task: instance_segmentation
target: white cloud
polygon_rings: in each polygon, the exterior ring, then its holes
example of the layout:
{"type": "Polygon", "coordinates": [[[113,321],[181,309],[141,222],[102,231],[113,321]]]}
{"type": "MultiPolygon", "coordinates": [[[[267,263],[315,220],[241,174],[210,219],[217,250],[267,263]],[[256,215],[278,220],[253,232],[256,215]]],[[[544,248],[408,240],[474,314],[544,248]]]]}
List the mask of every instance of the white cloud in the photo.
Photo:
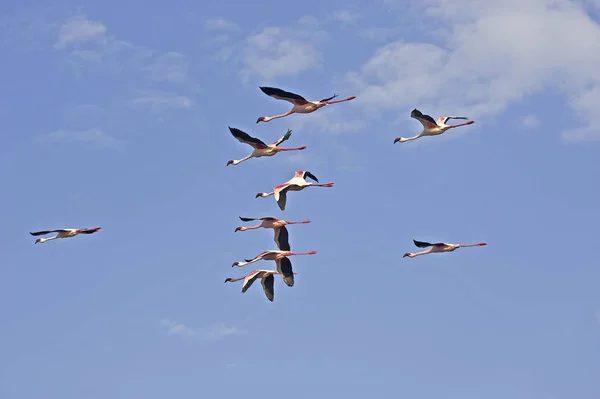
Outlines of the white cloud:
{"type": "Polygon", "coordinates": [[[79,14],[62,24],[58,30],[58,38],[54,46],[56,50],[66,52],[69,57],[69,63],[79,71],[83,68],[81,62],[107,66],[116,72],[128,67],[133,70],[146,72],[149,78],[156,81],[182,82],[188,80],[186,57],[182,54],[174,52],[161,52],[141,47],[107,34],[108,30],[104,24],[88,19],[84,14],[79,14]]]}
{"type": "Polygon", "coordinates": [[[111,149],[119,151],[123,151],[125,148],[125,142],[115,138],[107,134],[100,128],[94,128],[84,131],[75,131],[63,129],[40,136],[43,141],[50,142],[65,142],[83,144],[90,148],[103,149],[111,149]]]}
{"type": "Polygon", "coordinates": [[[327,34],[323,31],[318,30],[318,21],[313,17],[306,16],[300,19],[294,27],[265,27],[258,33],[247,38],[243,44],[242,77],[246,81],[254,77],[266,80],[270,80],[280,77],[291,76],[320,66],[322,58],[317,46],[326,40],[327,34]]]}
{"type": "Polygon", "coordinates": [[[360,91],[357,96],[372,119],[384,112],[407,113],[415,106],[426,109],[431,115],[460,114],[478,119],[497,115],[511,105],[534,93],[549,89],[563,93],[582,125],[562,134],[565,141],[596,139],[600,134],[593,122],[593,115],[600,106],[600,25],[590,18],[582,7],[567,0],[506,0],[498,3],[478,0],[425,0],[422,15],[436,27],[427,33],[435,38],[435,43],[396,41],[377,49],[374,55],[359,70],[348,73],[347,81],[360,91]]]}
{"type": "Polygon", "coordinates": [[[356,117],[348,109],[353,106],[349,103],[342,103],[325,107],[310,114],[310,116],[301,114],[295,114],[287,117],[290,128],[296,131],[307,133],[320,133],[340,134],[357,132],[368,126],[367,122],[356,117]]]}
{"type": "Polygon", "coordinates": [[[184,109],[191,108],[194,104],[193,100],[185,96],[171,93],[147,90],[149,91],[140,91],[137,97],[131,100],[131,105],[137,108],[149,108],[152,112],[159,113],[169,109],[184,109]]]}
{"type": "Polygon", "coordinates": [[[335,12],[333,18],[337,21],[342,23],[343,24],[355,24],[361,16],[356,12],[348,10],[344,10],[342,11],[335,12]]]}
{"type": "Polygon", "coordinates": [[[176,323],[168,319],[164,319],[160,322],[166,329],[168,335],[175,335],[185,337],[193,337],[205,340],[212,340],[234,335],[246,334],[247,332],[238,328],[226,325],[222,323],[214,324],[207,328],[192,328],[180,323],[176,323]]]}
{"type": "Polygon", "coordinates": [[[534,115],[526,115],[522,120],[523,125],[527,128],[533,128],[539,126],[540,122],[538,118],[534,115]]]}
{"type": "Polygon", "coordinates": [[[205,21],[204,27],[208,30],[218,30],[223,31],[235,30],[239,29],[237,25],[233,23],[222,18],[213,18],[205,21]]]}
{"type": "Polygon", "coordinates": [[[183,54],[175,52],[169,52],[164,54],[160,54],[156,56],[153,63],[143,68],[145,70],[149,71],[152,79],[156,81],[168,81],[179,82],[184,81],[187,77],[187,70],[188,66],[186,58],[183,54]]]}
{"type": "Polygon", "coordinates": [[[68,46],[82,44],[92,40],[105,41],[106,27],[104,24],[86,19],[85,16],[80,15],[74,18],[60,27],[58,39],[54,46],[56,49],[63,49],[68,46]]]}

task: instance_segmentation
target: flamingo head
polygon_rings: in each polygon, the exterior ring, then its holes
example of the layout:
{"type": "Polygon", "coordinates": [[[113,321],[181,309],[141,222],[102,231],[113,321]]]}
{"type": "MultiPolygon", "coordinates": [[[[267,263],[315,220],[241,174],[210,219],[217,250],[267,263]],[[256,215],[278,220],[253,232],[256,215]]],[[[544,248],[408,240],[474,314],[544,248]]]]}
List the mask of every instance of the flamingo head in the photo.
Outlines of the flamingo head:
{"type": "Polygon", "coordinates": [[[243,231],[247,230],[246,229],[245,227],[237,227],[234,232],[243,231]]]}
{"type": "Polygon", "coordinates": [[[227,282],[233,282],[233,278],[226,278],[224,282],[226,283],[227,282]]]}
{"type": "Polygon", "coordinates": [[[229,160],[226,165],[226,166],[230,166],[228,165],[234,164],[235,166],[235,161],[233,160],[229,160]]]}
{"type": "Polygon", "coordinates": [[[233,263],[232,266],[232,267],[239,266],[240,266],[240,263],[242,262],[237,261],[233,263]]]}
{"type": "Polygon", "coordinates": [[[402,256],[404,257],[408,257],[412,258],[413,256],[413,254],[409,252],[410,253],[406,253],[402,256]]]}
{"type": "Polygon", "coordinates": [[[43,239],[39,238],[37,239],[36,239],[34,244],[41,243],[43,242],[43,239]]]}
{"type": "Polygon", "coordinates": [[[263,116],[262,116],[257,119],[256,123],[263,122],[267,122],[271,119],[270,118],[263,116]]]}

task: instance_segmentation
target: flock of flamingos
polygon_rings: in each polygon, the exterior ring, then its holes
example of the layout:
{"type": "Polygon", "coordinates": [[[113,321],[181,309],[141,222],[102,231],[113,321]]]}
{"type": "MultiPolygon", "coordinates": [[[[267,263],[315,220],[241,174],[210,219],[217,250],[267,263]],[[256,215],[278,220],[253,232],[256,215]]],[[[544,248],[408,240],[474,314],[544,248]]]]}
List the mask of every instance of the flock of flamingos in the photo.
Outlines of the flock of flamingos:
{"type": "MultiPolygon", "coordinates": [[[[237,227],[234,232],[263,228],[274,229],[274,240],[279,250],[270,250],[262,252],[252,259],[235,262],[231,265],[241,267],[262,260],[275,260],[277,270],[258,269],[240,278],[227,278],[224,282],[234,282],[243,280],[242,294],[260,277],[265,295],[270,301],[274,301],[274,275],[280,275],[286,286],[293,287],[295,274],[288,256],[299,255],[314,255],[317,251],[303,252],[291,252],[288,232],[286,225],[311,223],[309,220],[296,222],[271,217],[247,218],[239,217],[243,222],[260,221],[257,225],[245,227],[237,227]]],[[[340,100],[333,100],[337,95],[317,101],[309,101],[299,95],[276,88],[268,87],[259,87],[263,93],[273,98],[290,102],[293,106],[288,112],[271,117],[263,116],[258,118],[256,123],[269,121],[296,113],[308,114],[328,105],[354,100],[355,96],[340,100]]],[[[266,144],[262,141],[238,129],[229,127],[231,133],[238,141],[250,145],[253,149],[251,154],[239,160],[228,160],[227,165],[236,165],[251,158],[271,156],[283,151],[297,151],[304,150],[306,146],[291,148],[281,148],[281,144],[290,138],[293,131],[289,130],[281,138],[270,144],[266,144]]],[[[256,194],[256,198],[273,196],[281,211],[285,210],[288,192],[302,190],[308,187],[333,187],[333,182],[320,184],[316,176],[308,171],[296,171],[290,180],[273,188],[271,192],[263,192],[256,194]],[[307,182],[307,177],[317,183],[307,182]]],[[[393,143],[410,141],[421,137],[439,135],[450,129],[473,124],[474,120],[453,126],[445,124],[451,119],[469,119],[465,117],[447,116],[440,117],[437,121],[415,109],[411,113],[411,117],[419,121],[423,126],[422,132],[414,137],[406,138],[400,137],[395,139],[393,143]]],[[[408,252],[403,255],[410,258],[431,253],[450,252],[462,247],[485,246],[485,242],[470,244],[431,243],[413,240],[417,248],[429,248],[417,253],[408,252]]],[[[36,239],[35,244],[57,239],[73,237],[79,234],[93,234],[102,228],[98,226],[93,228],[75,229],[62,229],[31,232],[32,237],[56,233],[53,237],[36,239]]]]}

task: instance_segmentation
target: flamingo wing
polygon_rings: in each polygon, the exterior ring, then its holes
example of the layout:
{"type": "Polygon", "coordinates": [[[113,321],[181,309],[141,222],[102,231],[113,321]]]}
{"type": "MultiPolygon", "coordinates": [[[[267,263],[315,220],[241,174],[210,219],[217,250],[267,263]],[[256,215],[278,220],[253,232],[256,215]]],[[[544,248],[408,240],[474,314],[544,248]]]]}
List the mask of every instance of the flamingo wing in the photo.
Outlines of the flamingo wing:
{"type": "Polygon", "coordinates": [[[280,229],[276,229],[275,231],[274,240],[276,243],[279,249],[283,251],[290,251],[289,236],[288,229],[284,226],[283,225],[280,229]]]}
{"type": "Polygon", "coordinates": [[[277,265],[277,270],[280,274],[285,284],[290,287],[294,287],[294,276],[291,262],[288,257],[284,257],[276,261],[277,265]]]}
{"type": "Polygon", "coordinates": [[[336,94],[335,93],[332,97],[326,98],[318,101],[321,102],[326,102],[331,100],[339,96],[336,94]]]}
{"type": "Polygon", "coordinates": [[[426,129],[432,129],[438,126],[436,122],[430,115],[422,114],[419,110],[415,109],[411,112],[411,117],[418,120],[426,129]]]}
{"type": "Polygon", "coordinates": [[[264,292],[267,298],[272,302],[273,302],[274,298],[274,274],[270,274],[265,277],[262,278],[261,283],[263,287],[264,292]]]}
{"type": "Polygon", "coordinates": [[[451,119],[462,119],[466,120],[469,118],[465,117],[449,116],[443,116],[439,118],[438,117],[437,124],[440,125],[446,124],[447,121],[451,119]]]}
{"type": "Polygon", "coordinates": [[[413,239],[414,244],[418,247],[421,248],[426,248],[434,245],[434,244],[427,242],[418,241],[413,239]]]}
{"type": "Polygon", "coordinates": [[[318,183],[319,182],[316,176],[310,172],[309,171],[305,171],[303,174],[303,177],[304,179],[309,178],[313,180],[318,183]]]}
{"type": "Polygon", "coordinates": [[[285,91],[278,88],[266,87],[259,87],[262,92],[271,97],[276,99],[283,100],[287,101],[295,105],[304,105],[309,102],[303,97],[297,94],[285,91]]]}
{"type": "Polygon", "coordinates": [[[277,146],[284,142],[284,141],[288,140],[291,135],[292,131],[291,129],[288,129],[284,136],[283,136],[279,139],[276,141],[272,143],[272,145],[277,146]]]}
{"type": "Polygon", "coordinates": [[[100,227],[96,227],[94,228],[90,228],[80,229],[78,232],[78,233],[83,234],[92,234],[96,232],[102,228],[100,227]]]}
{"type": "Polygon", "coordinates": [[[286,186],[285,188],[281,190],[276,192],[276,201],[280,209],[280,210],[284,211],[286,206],[287,198],[287,193],[289,186],[286,186]]]}
{"type": "Polygon", "coordinates": [[[254,218],[249,218],[239,217],[241,220],[246,222],[258,220],[275,220],[275,218],[274,217],[262,216],[264,217],[254,218]]]}
{"type": "Polygon", "coordinates": [[[258,277],[260,272],[260,270],[254,270],[246,276],[243,282],[242,289],[242,293],[245,293],[258,277]]]}
{"type": "Polygon", "coordinates": [[[233,136],[239,141],[250,145],[254,148],[259,149],[263,149],[268,146],[261,140],[257,138],[251,136],[245,132],[239,129],[228,127],[233,136]]]}
{"type": "Polygon", "coordinates": [[[252,259],[248,260],[249,259],[243,259],[247,262],[249,262],[261,259],[262,257],[268,253],[268,251],[264,251],[256,256],[252,259]]]}
{"type": "Polygon", "coordinates": [[[42,231],[34,232],[30,232],[30,235],[35,236],[45,235],[51,233],[55,233],[66,232],[69,230],[65,229],[60,229],[56,230],[42,231]]]}

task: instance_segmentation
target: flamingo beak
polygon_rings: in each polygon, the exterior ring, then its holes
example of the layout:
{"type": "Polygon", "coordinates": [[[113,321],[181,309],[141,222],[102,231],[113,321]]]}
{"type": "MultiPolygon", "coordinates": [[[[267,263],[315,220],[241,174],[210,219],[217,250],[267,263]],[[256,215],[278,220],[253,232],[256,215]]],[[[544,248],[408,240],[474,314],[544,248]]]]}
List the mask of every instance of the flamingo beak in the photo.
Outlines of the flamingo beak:
{"type": "Polygon", "coordinates": [[[237,227],[234,232],[237,232],[241,230],[243,228],[241,227],[237,227]]]}

